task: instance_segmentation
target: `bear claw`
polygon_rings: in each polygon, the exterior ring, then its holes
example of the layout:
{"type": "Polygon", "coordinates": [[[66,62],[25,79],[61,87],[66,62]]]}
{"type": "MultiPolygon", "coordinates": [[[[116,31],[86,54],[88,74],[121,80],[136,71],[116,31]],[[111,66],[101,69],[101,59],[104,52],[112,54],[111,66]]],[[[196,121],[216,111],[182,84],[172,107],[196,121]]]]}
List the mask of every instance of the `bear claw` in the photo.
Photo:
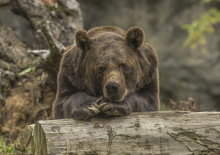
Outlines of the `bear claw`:
{"type": "Polygon", "coordinates": [[[88,108],[91,112],[91,110],[96,113],[100,113],[100,111],[94,106],[88,108]]]}
{"type": "Polygon", "coordinates": [[[103,103],[101,104],[96,108],[100,110],[101,109],[105,106],[106,106],[107,103],[103,103]]]}
{"type": "Polygon", "coordinates": [[[98,102],[102,100],[101,96],[100,98],[95,101],[96,106],[98,102]]]}
{"type": "Polygon", "coordinates": [[[102,110],[105,111],[112,108],[114,106],[112,105],[107,105],[103,107],[102,110]]]}
{"type": "Polygon", "coordinates": [[[98,106],[96,102],[94,104],[97,109],[98,107],[98,106]]]}
{"type": "Polygon", "coordinates": [[[83,109],[88,115],[92,115],[92,113],[87,109],[83,109]]]}
{"type": "Polygon", "coordinates": [[[94,106],[90,106],[92,107],[88,107],[87,109],[83,109],[83,111],[85,111],[88,116],[85,118],[87,119],[94,116],[99,113],[101,112],[94,106]]]}
{"type": "Polygon", "coordinates": [[[113,112],[109,111],[104,112],[108,115],[121,116],[123,115],[119,113],[117,109],[116,108],[113,112]]]}

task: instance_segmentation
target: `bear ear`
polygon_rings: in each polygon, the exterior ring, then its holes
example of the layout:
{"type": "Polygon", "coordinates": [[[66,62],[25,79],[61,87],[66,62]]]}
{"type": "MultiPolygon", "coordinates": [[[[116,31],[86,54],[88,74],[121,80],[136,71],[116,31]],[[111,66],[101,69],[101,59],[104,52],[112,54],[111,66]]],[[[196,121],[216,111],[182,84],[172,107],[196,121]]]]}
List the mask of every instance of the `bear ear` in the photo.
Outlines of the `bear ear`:
{"type": "Polygon", "coordinates": [[[139,47],[143,44],[144,40],[144,32],[141,28],[137,27],[131,27],[127,32],[126,37],[126,41],[130,47],[134,48],[135,49],[139,47]]]}
{"type": "Polygon", "coordinates": [[[75,40],[76,46],[84,51],[88,50],[89,44],[89,39],[87,31],[83,30],[78,30],[75,34],[75,40]]]}

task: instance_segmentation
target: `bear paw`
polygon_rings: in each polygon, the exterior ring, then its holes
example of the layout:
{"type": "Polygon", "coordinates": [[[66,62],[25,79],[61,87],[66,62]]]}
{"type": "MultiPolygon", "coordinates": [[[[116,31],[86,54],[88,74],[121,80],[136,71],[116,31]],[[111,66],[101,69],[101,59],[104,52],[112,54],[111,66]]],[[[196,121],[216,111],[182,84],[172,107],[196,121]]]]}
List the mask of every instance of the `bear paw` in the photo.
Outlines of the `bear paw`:
{"type": "Polygon", "coordinates": [[[84,108],[82,108],[71,111],[72,115],[74,119],[85,120],[89,119],[95,116],[99,113],[100,113],[100,112],[95,105],[91,105],[91,106],[84,108]]]}
{"type": "Polygon", "coordinates": [[[92,106],[85,109],[86,108],[82,109],[85,111],[88,116],[88,118],[93,117],[97,114],[101,112],[96,108],[98,107],[96,107],[92,105],[92,106]]]}
{"type": "Polygon", "coordinates": [[[122,116],[129,115],[131,113],[131,109],[126,105],[122,105],[113,103],[113,104],[102,103],[102,104],[98,106],[101,106],[102,105],[102,108],[98,109],[101,111],[105,114],[111,116],[122,116]]]}
{"type": "Polygon", "coordinates": [[[113,108],[113,105],[111,104],[103,103],[99,105],[98,105],[95,103],[94,103],[96,107],[98,110],[103,112],[108,115],[121,116],[123,115],[117,111],[119,110],[115,109],[113,111],[109,109],[113,108]]]}

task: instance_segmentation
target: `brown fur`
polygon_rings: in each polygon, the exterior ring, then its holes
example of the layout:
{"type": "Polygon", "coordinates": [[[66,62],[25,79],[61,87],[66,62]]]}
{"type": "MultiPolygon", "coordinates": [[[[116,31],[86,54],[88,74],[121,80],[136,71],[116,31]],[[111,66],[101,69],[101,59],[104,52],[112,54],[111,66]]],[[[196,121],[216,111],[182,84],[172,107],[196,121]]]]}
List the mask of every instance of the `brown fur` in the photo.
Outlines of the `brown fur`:
{"type": "Polygon", "coordinates": [[[126,32],[120,28],[109,26],[104,27],[96,27],[87,32],[84,30],[77,31],[75,35],[75,45],[72,50],[65,52],[62,59],[58,76],[58,90],[53,109],[55,119],[72,117],[76,119],[84,119],[86,116],[85,109],[93,105],[96,100],[101,97],[101,101],[97,104],[107,103],[113,107],[108,109],[105,114],[113,114],[115,110],[121,115],[128,115],[132,112],[139,112],[159,110],[159,86],[158,63],[158,59],[155,50],[149,45],[144,43],[144,33],[142,29],[138,27],[132,27],[126,32]],[[114,83],[118,91],[112,93],[112,86],[111,84],[108,90],[106,85],[114,83]]]}

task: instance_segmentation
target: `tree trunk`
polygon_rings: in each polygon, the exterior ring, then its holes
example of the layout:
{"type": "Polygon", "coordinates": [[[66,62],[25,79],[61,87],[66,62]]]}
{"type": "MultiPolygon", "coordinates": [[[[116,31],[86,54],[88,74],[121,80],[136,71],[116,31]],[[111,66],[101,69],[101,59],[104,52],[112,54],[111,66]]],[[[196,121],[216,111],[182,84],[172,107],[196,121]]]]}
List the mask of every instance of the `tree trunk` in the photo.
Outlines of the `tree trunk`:
{"type": "Polygon", "coordinates": [[[33,130],[33,137],[26,135],[31,133],[31,128],[27,127],[25,132],[23,132],[19,138],[23,135],[26,142],[29,140],[30,145],[26,146],[23,150],[28,149],[37,154],[75,154],[79,155],[84,154],[96,155],[117,154],[123,155],[124,154],[128,155],[145,154],[159,154],[163,155],[168,154],[178,155],[201,154],[220,154],[220,112],[201,112],[195,113],[191,112],[171,111],[165,112],[156,112],[134,113],[132,115],[123,117],[99,117],[86,121],[77,121],[73,119],[49,120],[39,121],[35,126],[33,130]]]}

